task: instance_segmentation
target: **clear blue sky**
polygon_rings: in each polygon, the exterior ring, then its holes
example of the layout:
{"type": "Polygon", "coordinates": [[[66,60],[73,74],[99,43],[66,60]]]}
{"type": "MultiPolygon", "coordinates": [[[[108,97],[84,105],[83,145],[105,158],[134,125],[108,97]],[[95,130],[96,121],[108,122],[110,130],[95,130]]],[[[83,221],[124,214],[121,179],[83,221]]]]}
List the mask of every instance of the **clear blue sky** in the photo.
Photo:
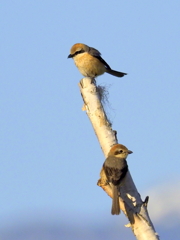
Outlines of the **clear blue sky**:
{"type": "MultiPolygon", "coordinates": [[[[140,194],[144,200],[146,195],[150,195],[150,208],[149,212],[156,227],[162,220],[166,214],[171,214],[170,221],[180,216],[179,204],[174,203],[174,199],[180,201],[179,183],[180,177],[180,81],[179,75],[180,55],[180,1],[174,1],[93,1],[85,2],[81,0],[73,1],[32,1],[11,1],[7,0],[1,2],[0,13],[0,26],[1,30],[0,45],[0,147],[0,181],[1,201],[0,215],[5,227],[11,224],[27,220],[31,217],[42,217],[44,212],[53,213],[58,216],[68,213],[63,219],[68,222],[74,214],[83,217],[89,216],[92,221],[100,225],[99,220],[118,224],[122,217],[112,218],[110,214],[111,200],[96,184],[104,157],[90,123],[85,113],[81,109],[83,104],[78,87],[78,83],[82,77],[71,59],[67,59],[71,47],[74,43],[81,42],[98,49],[104,58],[113,69],[129,73],[122,80],[106,74],[98,78],[97,82],[108,87],[110,105],[106,107],[113,124],[113,129],[117,131],[119,141],[134,152],[128,159],[130,171],[140,194]],[[157,216],[158,209],[156,198],[164,205],[164,211],[157,216]],[[168,201],[164,189],[168,188],[168,201]]],[[[121,225],[127,223],[126,219],[121,225]]]]}

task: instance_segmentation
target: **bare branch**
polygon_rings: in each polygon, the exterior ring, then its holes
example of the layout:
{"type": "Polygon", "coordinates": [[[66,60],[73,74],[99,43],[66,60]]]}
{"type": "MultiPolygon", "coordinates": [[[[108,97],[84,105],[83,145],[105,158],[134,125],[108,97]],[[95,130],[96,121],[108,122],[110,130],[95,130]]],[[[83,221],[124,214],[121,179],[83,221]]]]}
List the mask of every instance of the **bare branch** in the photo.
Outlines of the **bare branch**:
{"type": "MultiPolygon", "coordinates": [[[[110,149],[113,145],[118,143],[117,136],[117,132],[111,128],[111,124],[108,120],[102,104],[103,92],[103,87],[97,87],[94,79],[88,78],[84,78],[80,81],[79,85],[84,104],[83,110],[85,110],[91,122],[103,152],[106,157],[110,149]]],[[[130,223],[126,226],[131,228],[134,234],[138,240],[158,240],[159,238],[149,217],[147,209],[147,205],[148,199],[143,202],[140,196],[132,179],[130,172],[128,171],[123,184],[120,188],[120,208],[128,218],[130,223]]],[[[108,183],[103,169],[101,168],[100,177],[97,184],[112,198],[112,192],[111,187],[108,183]]]]}

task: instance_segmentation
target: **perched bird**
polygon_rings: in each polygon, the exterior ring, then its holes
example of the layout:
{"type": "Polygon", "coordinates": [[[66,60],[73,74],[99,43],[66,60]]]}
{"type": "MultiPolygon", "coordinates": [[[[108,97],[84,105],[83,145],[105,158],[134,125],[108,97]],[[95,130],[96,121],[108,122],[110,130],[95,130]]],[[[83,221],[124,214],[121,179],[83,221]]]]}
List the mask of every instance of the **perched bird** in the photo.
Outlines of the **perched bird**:
{"type": "Polygon", "coordinates": [[[114,215],[118,215],[120,214],[119,195],[119,187],[125,177],[128,170],[128,167],[126,159],[128,155],[132,153],[133,152],[129,150],[123,145],[119,144],[115,144],[110,150],[106,159],[103,165],[103,168],[105,172],[108,182],[111,184],[113,196],[112,199],[112,205],[111,214],[114,215]]]}
{"type": "Polygon", "coordinates": [[[83,76],[88,77],[94,78],[105,73],[106,72],[114,76],[118,77],[122,77],[127,74],[126,73],[115,71],[110,68],[110,67],[101,56],[101,53],[97,50],[94,48],[93,48],[81,43],[76,43],[78,44],[74,44],[71,49],[68,58],[73,58],[76,65],[79,70],[83,76]]]}

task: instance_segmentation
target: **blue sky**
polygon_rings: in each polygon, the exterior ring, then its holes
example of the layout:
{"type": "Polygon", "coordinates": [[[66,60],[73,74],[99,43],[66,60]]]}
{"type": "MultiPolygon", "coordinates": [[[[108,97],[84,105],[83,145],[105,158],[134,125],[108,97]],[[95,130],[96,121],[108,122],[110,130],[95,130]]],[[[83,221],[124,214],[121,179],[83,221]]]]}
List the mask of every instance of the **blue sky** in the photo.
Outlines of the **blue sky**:
{"type": "MultiPolygon", "coordinates": [[[[119,141],[134,152],[128,159],[129,168],[137,188],[143,199],[150,194],[150,208],[155,221],[155,225],[162,221],[161,217],[172,212],[172,205],[175,213],[171,218],[180,217],[179,206],[173,199],[180,199],[179,187],[180,177],[180,153],[179,148],[180,124],[180,84],[179,75],[180,53],[180,28],[179,1],[113,1],[109,2],[95,1],[46,1],[10,1],[1,1],[0,16],[1,35],[0,40],[0,63],[1,67],[0,76],[0,159],[1,163],[0,174],[1,208],[0,213],[4,226],[17,221],[21,222],[24,216],[41,216],[45,211],[51,213],[68,214],[64,217],[67,222],[72,214],[82,216],[89,215],[92,220],[98,224],[100,216],[111,222],[110,209],[111,201],[106,195],[96,184],[104,157],[90,123],[85,113],[81,109],[83,104],[78,87],[78,83],[82,77],[71,59],[67,59],[71,46],[75,43],[81,42],[98,49],[102,56],[113,69],[129,73],[122,80],[106,74],[97,79],[98,84],[107,86],[109,93],[109,103],[106,107],[109,116],[113,124],[113,129],[117,131],[119,141]],[[156,196],[165,206],[164,212],[156,216],[156,196]],[[166,205],[167,195],[161,190],[168,187],[170,194],[166,205]]],[[[117,224],[118,220],[114,217],[113,222],[117,224]]]]}

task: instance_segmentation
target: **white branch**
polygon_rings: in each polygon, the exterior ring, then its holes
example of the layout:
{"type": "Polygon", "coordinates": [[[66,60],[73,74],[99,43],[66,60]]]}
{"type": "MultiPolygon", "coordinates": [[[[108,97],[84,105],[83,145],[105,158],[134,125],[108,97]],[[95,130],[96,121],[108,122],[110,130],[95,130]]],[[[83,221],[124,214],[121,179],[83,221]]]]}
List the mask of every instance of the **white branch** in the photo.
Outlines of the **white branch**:
{"type": "MultiPolygon", "coordinates": [[[[129,171],[128,172],[122,186],[120,190],[120,206],[122,210],[129,220],[130,222],[128,225],[132,230],[134,234],[138,240],[158,240],[159,238],[154,228],[147,211],[147,202],[143,202],[136,188],[129,171]]],[[[90,78],[84,78],[80,81],[79,85],[82,97],[84,101],[84,105],[83,109],[87,111],[86,112],[91,122],[105,156],[106,157],[112,145],[118,143],[116,136],[116,131],[112,131],[111,125],[108,120],[102,104],[98,90],[94,80],[90,78]]],[[[103,170],[101,168],[100,177],[101,177],[98,181],[98,185],[103,188],[110,197],[112,197],[112,193],[111,188],[109,184],[107,184],[107,180],[103,170]]]]}

